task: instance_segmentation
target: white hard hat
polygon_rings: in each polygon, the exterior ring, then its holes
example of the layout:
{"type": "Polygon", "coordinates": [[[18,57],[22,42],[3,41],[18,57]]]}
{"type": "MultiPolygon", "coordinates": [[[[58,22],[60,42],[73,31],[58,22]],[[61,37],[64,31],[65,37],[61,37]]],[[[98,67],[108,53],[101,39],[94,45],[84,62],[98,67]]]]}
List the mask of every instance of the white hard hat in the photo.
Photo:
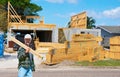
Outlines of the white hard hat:
{"type": "Polygon", "coordinates": [[[30,34],[27,34],[24,36],[24,39],[27,38],[33,39],[32,38],[30,34]]]}

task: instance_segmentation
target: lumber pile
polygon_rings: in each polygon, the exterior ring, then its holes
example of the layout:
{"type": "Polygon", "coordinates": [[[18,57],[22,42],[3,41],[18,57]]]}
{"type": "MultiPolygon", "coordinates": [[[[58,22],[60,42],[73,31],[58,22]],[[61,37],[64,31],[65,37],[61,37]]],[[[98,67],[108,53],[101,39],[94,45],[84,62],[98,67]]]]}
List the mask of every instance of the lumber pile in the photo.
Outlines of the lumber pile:
{"type": "Polygon", "coordinates": [[[108,53],[109,57],[109,58],[116,59],[120,59],[120,36],[116,36],[111,38],[110,39],[110,52],[108,53]]]}
{"type": "Polygon", "coordinates": [[[82,61],[86,60],[91,62],[92,61],[98,60],[99,59],[103,59],[104,56],[101,54],[104,54],[103,47],[102,47],[98,45],[98,41],[101,41],[101,38],[93,36],[94,35],[88,34],[74,34],[72,37],[72,41],[70,43],[70,48],[68,52],[71,52],[76,55],[73,55],[78,57],[78,59],[77,57],[78,61],[82,61]]]}
{"type": "MultiPolygon", "coordinates": [[[[38,51],[44,48],[48,48],[49,50],[50,51],[45,53],[47,54],[45,54],[46,56],[46,61],[43,63],[48,64],[54,64],[59,63],[65,59],[66,55],[67,46],[67,42],[62,43],[58,43],[44,42],[39,42],[37,39],[35,42],[36,47],[36,51],[40,53],[43,53],[40,51],[38,51]]],[[[44,53],[46,52],[45,51],[43,51],[44,53]]]]}
{"type": "MultiPolygon", "coordinates": [[[[59,44],[51,43],[53,44],[46,43],[46,47],[48,45],[53,47],[54,49],[49,52],[46,56],[46,64],[54,64],[59,63],[65,60],[81,61],[86,61],[86,60],[91,62],[93,61],[100,60],[104,59],[104,52],[103,47],[98,45],[98,39],[99,39],[98,37],[96,41],[96,37],[90,34],[74,34],[72,37],[72,41],[64,43],[65,44],[59,44]]],[[[45,46],[45,45],[41,43],[41,44],[38,45],[44,46],[45,46]]]]}
{"type": "Polygon", "coordinates": [[[98,39],[99,39],[98,37],[96,41],[96,37],[90,34],[74,34],[72,37],[72,41],[68,42],[67,41],[62,44],[60,43],[54,43],[44,42],[46,43],[40,42],[36,42],[37,50],[39,51],[40,48],[48,48],[50,49],[48,53],[46,55],[46,61],[43,63],[48,64],[54,64],[59,63],[65,60],[81,61],[85,61],[86,60],[91,62],[93,61],[100,60],[104,58],[104,52],[103,47],[98,45],[98,39]]]}
{"type": "Polygon", "coordinates": [[[113,52],[120,52],[120,36],[117,36],[110,38],[110,51],[113,52]]]}

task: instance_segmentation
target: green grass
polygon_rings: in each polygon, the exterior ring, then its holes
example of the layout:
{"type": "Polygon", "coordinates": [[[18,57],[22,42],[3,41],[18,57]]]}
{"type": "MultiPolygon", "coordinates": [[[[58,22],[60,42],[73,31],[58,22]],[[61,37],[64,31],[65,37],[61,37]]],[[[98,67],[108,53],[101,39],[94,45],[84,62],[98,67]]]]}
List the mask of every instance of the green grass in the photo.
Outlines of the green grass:
{"type": "Polygon", "coordinates": [[[120,60],[115,60],[109,59],[111,60],[103,60],[92,62],[84,61],[80,62],[76,62],[75,65],[80,66],[120,66],[120,60]]]}

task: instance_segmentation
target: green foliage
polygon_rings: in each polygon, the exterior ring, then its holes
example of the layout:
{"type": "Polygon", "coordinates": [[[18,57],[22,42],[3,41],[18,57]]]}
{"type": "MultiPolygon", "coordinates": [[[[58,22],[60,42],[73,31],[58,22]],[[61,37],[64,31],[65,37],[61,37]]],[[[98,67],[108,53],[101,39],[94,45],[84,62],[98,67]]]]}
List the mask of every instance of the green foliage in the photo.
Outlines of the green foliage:
{"type": "Polygon", "coordinates": [[[7,14],[6,10],[2,9],[1,8],[4,8],[4,6],[0,5],[0,21],[1,21],[0,24],[0,31],[2,31],[6,32],[7,30],[7,14]]]}
{"type": "Polygon", "coordinates": [[[33,3],[31,3],[31,0],[4,0],[0,0],[0,4],[5,6],[7,9],[7,5],[8,1],[10,1],[10,2],[19,15],[34,15],[32,14],[37,15],[36,11],[37,12],[42,10],[42,7],[37,5],[33,3]],[[25,12],[30,12],[28,13],[25,12]]]}
{"type": "Polygon", "coordinates": [[[0,4],[2,5],[6,5],[4,4],[9,0],[0,0],[0,4]]]}
{"type": "Polygon", "coordinates": [[[94,27],[95,27],[95,21],[96,23],[95,19],[91,18],[93,17],[88,17],[87,15],[87,28],[90,29],[94,27]]]}
{"type": "Polygon", "coordinates": [[[84,61],[80,62],[76,62],[75,66],[76,65],[81,66],[120,66],[120,60],[115,60],[109,59],[111,60],[101,60],[93,62],[84,61]]]}
{"type": "MultiPolygon", "coordinates": [[[[5,0],[0,0],[0,12],[1,10],[0,15],[0,21],[4,23],[0,23],[0,29],[4,30],[2,29],[5,28],[4,31],[6,31],[7,27],[7,9],[8,5],[7,7],[8,1],[10,1],[10,2],[15,10],[18,14],[19,15],[23,17],[20,17],[24,19],[25,17],[26,16],[31,15],[35,15],[33,16],[38,15],[37,12],[42,10],[42,7],[37,5],[33,3],[31,3],[31,0],[5,0]],[[4,14],[5,15],[2,14],[3,12],[4,14]]],[[[33,19],[29,19],[31,20],[32,23],[33,21],[33,19]]]]}
{"type": "Polygon", "coordinates": [[[72,22],[70,20],[67,24],[67,27],[70,28],[71,27],[70,23],[72,22]]]}

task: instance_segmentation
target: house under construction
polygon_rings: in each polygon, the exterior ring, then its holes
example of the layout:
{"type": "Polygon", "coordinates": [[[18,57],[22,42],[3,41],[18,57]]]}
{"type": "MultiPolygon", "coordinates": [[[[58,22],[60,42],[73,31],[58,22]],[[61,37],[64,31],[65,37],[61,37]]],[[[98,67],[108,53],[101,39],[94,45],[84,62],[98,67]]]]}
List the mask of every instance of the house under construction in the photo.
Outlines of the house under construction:
{"type": "Polygon", "coordinates": [[[8,3],[8,37],[7,35],[8,42],[7,44],[8,48],[13,48],[14,44],[14,42],[24,48],[27,48],[27,46],[22,43],[21,43],[25,34],[31,34],[34,40],[36,48],[35,52],[31,48],[30,52],[35,55],[39,56],[39,57],[44,59],[45,58],[45,63],[49,64],[53,64],[58,63],[66,59],[68,60],[87,61],[85,60],[90,61],[102,60],[105,58],[120,59],[120,53],[119,49],[120,47],[119,43],[120,37],[115,37],[111,38],[110,43],[111,47],[109,51],[104,50],[102,46],[100,46],[100,41],[101,43],[102,39],[100,36],[101,34],[101,30],[99,29],[86,29],[87,23],[87,17],[86,12],[83,12],[79,14],[72,16],[71,19],[69,28],[57,28],[55,24],[45,24],[43,18],[38,16],[26,16],[26,18],[25,20],[21,20],[21,18],[16,12],[10,3],[8,3]],[[39,23],[29,23],[28,24],[27,19],[31,19],[29,18],[38,19],[40,20],[39,23]],[[15,37],[19,40],[17,40],[13,38],[12,39],[9,37],[13,36],[15,37]],[[42,50],[45,54],[45,57],[41,54],[42,50]],[[16,37],[18,35],[20,35],[20,37],[16,37]],[[21,42],[17,41],[20,40],[21,40],[21,42]]]}
{"type": "Polygon", "coordinates": [[[10,3],[8,1],[8,39],[7,37],[8,41],[7,45],[9,48],[13,48],[14,44],[9,38],[11,37],[9,36],[13,36],[20,35],[22,36],[17,39],[20,39],[21,37],[21,41],[23,39],[24,35],[24,34],[28,34],[28,33],[32,35],[34,39],[38,39],[40,43],[41,42],[50,42],[63,43],[65,41],[71,41],[72,35],[75,34],[94,34],[96,36],[100,36],[101,31],[98,29],[86,29],[87,21],[86,23],[87,19],[86,12],[81,13],[77,15],[71,17],[71,25],[70,23],[71,27],[69,28],[57,28],[55,24],[48,24],[44,23],[44,19],[43,17],[35,16],[26,16],[26,19],[25,20],[21,20],[21,16],[18,15],[10,3]],[[31,18],[40,20],[39,23],[28,23],[27,20],[31,18]]]}

